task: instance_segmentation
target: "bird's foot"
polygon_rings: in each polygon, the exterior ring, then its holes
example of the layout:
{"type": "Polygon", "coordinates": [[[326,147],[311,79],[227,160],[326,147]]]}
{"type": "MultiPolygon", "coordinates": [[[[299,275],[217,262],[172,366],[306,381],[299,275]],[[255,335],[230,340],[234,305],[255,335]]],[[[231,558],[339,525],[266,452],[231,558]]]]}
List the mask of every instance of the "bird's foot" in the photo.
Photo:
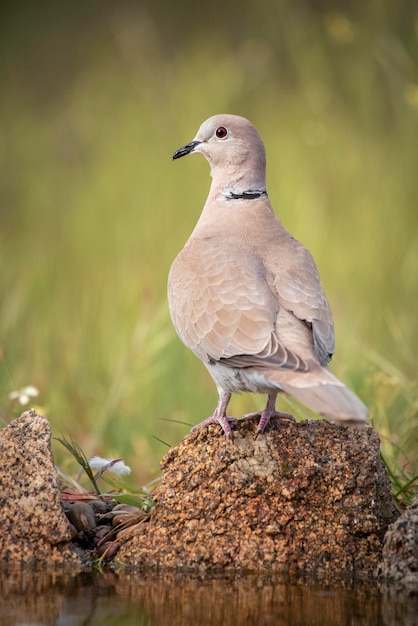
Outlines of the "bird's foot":
{"type": "Polygon", "coordinates": [[[290,414],[280,412],[275,410],[272,411],[265,409],[261,411],[246,414],[241,418],[244,419],[255,417],[260,417],[258,425],[255,436],[255,439],[257,439],[259,435],[263,433],[268,423],[271,418],[283,419],[291,421],[296,422],[295,418],[290,414]]]}
{"type": "Polygon", "coordinates": [[[228,438],[233,439],[233,433],[230,426],[229,422],[235,422],[238,420],[234,417],[223,415],[225,416],[218,416],[215,414],[210,416],[197,424],[191,428],[190,432],[195,432],[201,428],[213,423],[220,424],[225,434],[228,438]]]}

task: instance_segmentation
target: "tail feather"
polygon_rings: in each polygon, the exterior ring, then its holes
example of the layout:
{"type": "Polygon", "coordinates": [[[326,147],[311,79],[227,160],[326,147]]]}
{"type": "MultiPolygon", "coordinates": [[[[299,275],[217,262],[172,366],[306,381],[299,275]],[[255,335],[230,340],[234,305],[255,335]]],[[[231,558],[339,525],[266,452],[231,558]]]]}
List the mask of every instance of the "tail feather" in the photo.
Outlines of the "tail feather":
{"type": "Polygon", "coordinates": [[[297,379],[287,382],[282,380],[278,381],[281,389],[314,411],[327,418],[339,422],[365,422],[368,418],[368,409],[360,399],[328,370],[324,368],[318,371],[299,374],[297,379]]]}

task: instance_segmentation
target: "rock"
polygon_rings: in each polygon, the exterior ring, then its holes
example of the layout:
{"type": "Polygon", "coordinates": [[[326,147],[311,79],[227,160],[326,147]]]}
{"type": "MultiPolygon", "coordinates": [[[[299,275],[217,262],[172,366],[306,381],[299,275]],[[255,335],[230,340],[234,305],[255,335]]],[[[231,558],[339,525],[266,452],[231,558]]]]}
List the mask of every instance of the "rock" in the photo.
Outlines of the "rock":
{"type": "Polygon", "coordinates": [[[49,566],[81,564],[80,558],[71,544],[71,529],[62,507],[58,479],[50,447],[51,431],[48,421],[31,410],[24,413],[0,431],[0,564],[35,564],[39,562],[47,562],[49,566]]]}
{"type": "Polygon", "coordinates": [[[108,561],[114,558],[120,548],[120,542],[116,541],[108,541],[98,546],[97,551],[98,556],[102,557],[103,555],[108,561]]]}
{"type": "Polygon", "coordinates": [[[99,543],[105,538],[109,536],[113,535],[113,529],[110,529],[108,525],[101,525],[96,527],[94,542],[95,546],[99,543]]]}
{"type": "Polygon", "coordinates": [[[396,517],[389,478],[379,455],[379,438],[371,426],[353,428],[337,426],[325,421],[305,421],[300,423],[272,420],[265,434],[254,440],[256,420],[248,419],[234,425],[234,441],[227,439],[219,427],[212,425],[190,434],[176,447],[170,450],[162,461],[163,479],[149,522],[123,534],[117,560],[134,568],[183,569],[204,572],[220,570],[271,571],[307,578],[366,579],[374,575],[381,553],[384,534],[388,526],[396,517]]]}
{"type": "Polygon", "coordinates": [[[109,511],[109,507],[108,503],[102,500],[93,500],[89,502],[89,503],[95,514],[104,514],[109,511]]]}
{"type": "Polygon", "coordinates": [[[97,526],[96,519],[93,507],[89,503],[83,502],[74,502],[68,512],[67,516],[71,524],[79,531],[84,531],[95,530],[96,526],[97,526]]]}
{"type": "Polygon", "coordinates": [[[149,513],[136,507],[126,504],[117,504],[113,509],[114,517],[112,521],[112,525],[116,530],[119,528],[125,528],[138,522],[145,519],[149,518],[149,513]]]}
{"type": "Polygon", "coordinates": [[[384,581],[392,582],[399,588],[411,589],[416,591],[418,588],[418,493],[410,505],[395,522],[390,525],[385,536],[382,557],[382,561],[379,568],[379,574],[384,581]]]}

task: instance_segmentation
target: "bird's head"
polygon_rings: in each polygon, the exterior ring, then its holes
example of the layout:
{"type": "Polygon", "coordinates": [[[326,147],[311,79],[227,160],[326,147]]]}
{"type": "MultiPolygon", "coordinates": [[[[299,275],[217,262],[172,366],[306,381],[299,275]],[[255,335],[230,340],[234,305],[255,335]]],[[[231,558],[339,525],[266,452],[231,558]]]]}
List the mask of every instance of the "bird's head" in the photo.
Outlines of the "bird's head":
{"type": "Polygon", "coordinates": [[[199,153],[204,155],[211,167],[211,174],[215,182],[224,189],[233,188],[237,190],[265,189],[265,171],[266,161],[264,145],[254,126],[246,119],[240,116],[225,114],[220,114],[211,117],[202,124],[194,139],[174,153],[173,159],[177,159],[191,153],[199,153]]]}

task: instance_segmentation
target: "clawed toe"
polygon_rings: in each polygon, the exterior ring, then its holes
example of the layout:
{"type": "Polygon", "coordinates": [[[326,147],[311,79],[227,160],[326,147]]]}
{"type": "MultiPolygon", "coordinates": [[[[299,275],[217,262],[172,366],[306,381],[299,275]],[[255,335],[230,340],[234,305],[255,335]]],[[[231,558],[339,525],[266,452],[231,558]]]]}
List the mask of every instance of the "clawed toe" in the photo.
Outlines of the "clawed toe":
{"type": "Polygon", "coordinates": [[[190,431],[191,433],[201,429],[201,428],[214,423],[219,424],[222,428],[226,436],[233,439],[233,433],[229,424],[231,422],[235,422],[238,420],[234,417],[230,416],[220,416],[212,415],[192,427],[190,431]]]}
{"type": "Polygon", "coordinates": [[[297,423],[296,422],[296,420],[292,414],[284,413],[275,411],[270,417],[281,419],[283,419],[297,423]]]}
{"type": "MultiPolygon", "coordinates": [[[[264,432],[265,429],[272,417],[274,418],[296,422],[295,418],[289,413],[281,413],[280,411],[272,410],[273,400],[276,398],[272,396],[271,401],[263,411],[257,411],[253,413],[247,413],[240,419],[248,419],[254,417],[260,417],[255,435],[255,439],[264,432]]],[[[234,434],[231,429],[230,422],[237,422],[236,418],[229,415],[219,415],[216,410],[215,413],[211,415],[191,428],[189,432],[193,433],[210,424],[219,424],[227,437],[230,439],[234,439],[234,434]]],[[[217,409],[221,408],[218,405],[217,409]]],[[[224,405],[222,408],[226,408],[224,405]]]]}
{"type": "Polygon", "coordinates": [[[290,414],[275,411],[267,413],[264,411],[260,413],[261,417],[256,431],[255,438],[257,440],[258,436],[264,432],[267,425],[271,418],[276,418],[282,420],[286,420],[296,422],[295,418],[290,414]]]}

